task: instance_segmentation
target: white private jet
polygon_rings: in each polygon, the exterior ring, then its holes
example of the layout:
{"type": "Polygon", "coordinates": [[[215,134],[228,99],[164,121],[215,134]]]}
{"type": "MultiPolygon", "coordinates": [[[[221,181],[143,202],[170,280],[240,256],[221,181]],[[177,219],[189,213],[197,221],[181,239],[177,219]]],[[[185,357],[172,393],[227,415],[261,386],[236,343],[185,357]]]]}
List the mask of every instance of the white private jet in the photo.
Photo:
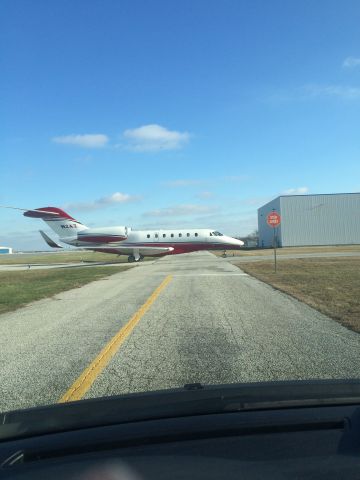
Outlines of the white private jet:
{"type": "MultiPolygon", "coordinates": [[[[122,255],[128,255],[128,262],[137,262],[145,256],[159,256],[185,253],[203,250],[216,250],[238,249],[245,244],[240,240],[224,235],[220,232],[208,229],[180,229],[174,228],[170,230],[133,230],[129,227],[121,226],[94,228],[89,228],[81,223],[59,208],[53,207],[46,207],[31,210],[16,208],[25,212],[24,216],[32,218],[41,218],[59,237],[60,241],[66,244],[84,249],[122,255]]],[[[53,248],[63,248],[41,230],[41,235],[49,246],[53,248]]]]}

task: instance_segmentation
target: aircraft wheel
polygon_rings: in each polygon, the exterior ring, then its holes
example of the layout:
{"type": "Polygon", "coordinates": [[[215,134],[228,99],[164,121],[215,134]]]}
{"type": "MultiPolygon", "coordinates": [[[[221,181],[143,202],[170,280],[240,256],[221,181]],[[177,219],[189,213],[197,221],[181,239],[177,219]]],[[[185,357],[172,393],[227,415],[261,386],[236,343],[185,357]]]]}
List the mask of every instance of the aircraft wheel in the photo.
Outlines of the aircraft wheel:
{"type": "Polygon", "coordinates": [[[135,262],[135,257],[133,255],[129,255],[128,258],[128,262],[130,263],[135,262]]]}

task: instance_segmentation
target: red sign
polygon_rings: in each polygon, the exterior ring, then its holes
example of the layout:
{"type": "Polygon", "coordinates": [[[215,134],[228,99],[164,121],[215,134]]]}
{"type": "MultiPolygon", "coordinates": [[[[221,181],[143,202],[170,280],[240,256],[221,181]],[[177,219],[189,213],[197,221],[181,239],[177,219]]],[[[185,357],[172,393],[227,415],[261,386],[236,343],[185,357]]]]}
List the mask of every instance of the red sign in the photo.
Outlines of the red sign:
{"type": "Polygon", "coordinates": [[[281,216],[276,212],[270,212],[267,216],[267,223],[269,226],[274,228],[278,226],[281,222],[281,216]]]}

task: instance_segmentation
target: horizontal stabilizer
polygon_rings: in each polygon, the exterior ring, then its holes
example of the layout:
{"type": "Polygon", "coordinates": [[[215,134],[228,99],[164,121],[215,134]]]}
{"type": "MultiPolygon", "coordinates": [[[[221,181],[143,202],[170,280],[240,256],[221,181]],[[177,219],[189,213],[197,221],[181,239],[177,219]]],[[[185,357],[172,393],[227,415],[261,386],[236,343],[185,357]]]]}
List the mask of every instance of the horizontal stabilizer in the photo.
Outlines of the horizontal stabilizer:
{"type": "Polygon", "coordinates": [[[48,245],[53,248],[63,248],[62,246],[58,244],[54,241],[47,235],[41,230],[39,230],[40,233],[43,238],[48,245]]]}
{"type": "MultiPolygon", "coordinates": [[[[50,212],[45,210],[39,209],[28,209],[17,207],[0,205],[0,208],[5,208],[23,211],[29,213],[35,213],[36,218],[40,217],[39,216],[39,213],[43,213],[47,215],[57,216],[60,214],[57,212],[50,212]]],[[[32,216],[30,215],[24,215],[27,216],[32,216]]]]}
{"type": "Polygon", "coordinates": [[[24,216],[34,218],[40,218],[44,220],[50,219],[51,220],[66,219],[76,221],[75,219],[65,212],[59,208],[55,207],[42,207],[44,208],[33,209],[25,211],[24,216]]]}

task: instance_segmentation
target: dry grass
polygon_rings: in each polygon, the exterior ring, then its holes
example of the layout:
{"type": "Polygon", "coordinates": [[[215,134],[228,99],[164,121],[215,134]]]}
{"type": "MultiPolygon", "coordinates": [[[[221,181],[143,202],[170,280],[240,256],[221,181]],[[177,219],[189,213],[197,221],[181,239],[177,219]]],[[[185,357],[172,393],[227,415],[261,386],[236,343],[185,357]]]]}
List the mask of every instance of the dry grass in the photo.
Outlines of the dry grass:
{"type": "Polygon", "coordinates": [[[278,273],[274,273],[273,261],[263,261],[248,263],[242,263],[238,265],[243,271],[304,302],[353,330],[360,332],[360,258],[355,257],[349,258],[314,258],[283,260],[278,265],[278,273]]]}
{"type": "MultiPolygon", "coordinates": [[[[360,245],[344,245],[340,246],[323,246],[301,247],[285,247],[276,249],[279,256],[283,255],[294,254],[319,253],[326,253],[349,252],[360,252],[360,245]]],[[[270,255],[274,252],[272,248],[268,249],[240,250],[227,250],[226,252],[228,256],[239,256],[243,257],[250,256],[263,256],[270,255]]],[[[223,251],[212,251],[213,254],[220,256],[223,254],[223,251]]]]}
{"type": "Polygon", "coordinates": [[[60,292],[79,287],[91,282],[111,275],[115,273],[122,272],[131,267],[124,266],[120,267],[104,267],[85,267],[73,268],[20,271],[21,272],[0,272],[0,313],[17,309],[33,301],[52,296],[60,292]]]}
{"type": "MultiPolygon", "coordinates": [[[[127,256],[118,256],[115,254],[111,254],[87,251],[66,251],[54,253],[24,254],[0,255],[0,264],[48,264],[53,263],[53,264],[85,262],[86,263],[96,262],[117,263],[122,263],[127,262],[127,256]]],[[[154,258],[148,257],[144,259],[148,259],[152,260],[154,258]]]]}

